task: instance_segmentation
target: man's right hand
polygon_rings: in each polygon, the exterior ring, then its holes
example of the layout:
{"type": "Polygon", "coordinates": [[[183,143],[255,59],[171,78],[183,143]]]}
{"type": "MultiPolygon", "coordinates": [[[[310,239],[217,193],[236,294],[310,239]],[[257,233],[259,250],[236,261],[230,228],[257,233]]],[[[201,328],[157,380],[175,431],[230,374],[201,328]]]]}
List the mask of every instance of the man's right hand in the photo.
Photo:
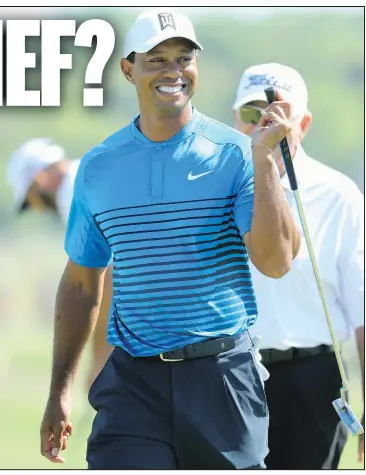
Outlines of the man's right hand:
{"type": "Polygon", "coordinates": [[[41,454],[54,463],[64,463],[65,459],[59,455],[61,451],[66,449],[68,438],[72,433],[72,425],[69,419],[70,410],[69,409],[70,405],[67,397],[60,397],[55,399],[49,399],[46,408],[41,425],[40,433],[41,437],[41,454]]]}

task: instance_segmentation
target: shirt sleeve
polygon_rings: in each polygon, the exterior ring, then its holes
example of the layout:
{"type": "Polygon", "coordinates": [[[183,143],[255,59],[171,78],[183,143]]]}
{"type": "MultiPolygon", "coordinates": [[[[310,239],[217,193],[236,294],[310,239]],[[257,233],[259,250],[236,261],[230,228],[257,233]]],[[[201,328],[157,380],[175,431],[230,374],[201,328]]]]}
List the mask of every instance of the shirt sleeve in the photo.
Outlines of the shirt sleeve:
{"type": "Polygon", "coordinates": [[[237,189],[234,207],[234,217],[235,223],[242,237],[250,230],[252,221],[254,197],[254,168],[252,158],[251,149],[249,145],[246,151],[240,150],[241,158],[239,168],[237,172],[237,189]]]}
{"type": "Polygon", "coordinates": [[[111,260],[112,254],[107,241],[100,230],[90,209],[90,203],[87,197],[88,196],[85,180],[86,166],[88,162],[86,160],[80,164],[75,180],[72,199],[66,232],[65,243],[65,250],[71,260],[76,263],[83,266],[93,268],[103,268],[108,266],[111,260]]]}
{"type": "Polygon", "coordinates": [[[343,209],[343,216],[341,230],[342,235],[338,259],[338,270],[340,294],[340,303],[345,313],[347,320],[352,327],[356,329],[364,325],[364,203],[363,196],[355,184],[352,181],[351,186],[347,187],[347,191],[346,202],[343,209]]]}

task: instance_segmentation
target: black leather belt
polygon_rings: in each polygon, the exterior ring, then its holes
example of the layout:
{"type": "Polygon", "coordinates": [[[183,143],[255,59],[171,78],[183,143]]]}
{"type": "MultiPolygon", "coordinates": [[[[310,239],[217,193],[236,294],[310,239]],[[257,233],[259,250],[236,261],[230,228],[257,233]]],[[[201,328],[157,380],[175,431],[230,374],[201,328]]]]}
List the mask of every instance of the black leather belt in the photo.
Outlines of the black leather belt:
{"type": "Polygon", "coordinates": [[[232,349],[236,346],[236,343],[243,334],[239,334],[231,337],[230,336],[207,340],[163,353],[154,356],[146,357],[138,357],[135,359],[160,360],[166,362],[179,362],[191,359],[214,356],[232,349]]]}
{"type": "Polygon", "coordinates": [[[262,355],[262,363],[264,364],[298,360],[314,356],[332,353],[334,353],[333,346],[329,345],[319,345],[319,346],[308,348],[297,348],[293,347],[286,350],[268,349],[260,350],[260,354],[262,355]]]}

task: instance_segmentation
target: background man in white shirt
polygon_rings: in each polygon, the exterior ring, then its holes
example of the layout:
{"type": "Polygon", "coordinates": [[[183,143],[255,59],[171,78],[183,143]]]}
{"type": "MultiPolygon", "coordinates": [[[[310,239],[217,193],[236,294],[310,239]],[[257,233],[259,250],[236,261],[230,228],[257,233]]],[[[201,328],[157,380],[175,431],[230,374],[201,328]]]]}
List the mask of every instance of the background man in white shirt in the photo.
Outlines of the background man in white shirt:
{"type": "MultiPolygon", "coordinates": [[[[266,387],[270,417],[269,440],[270,453],[266,460],[267,469],[336,469],[348,435],[331,402],[339,396],[341,381],[328,328],[303,233],[301,248],[289,272],[281,279],[271,279],[260,274],[252,265],[252,273],[260,317],[255,327],[255,334],[261,336],[262,360],[270,374],[266,387]]],[[[293,129],[288,139],[298,149],[293,159],[301,197],[327,301],[338,341],[343,342],[355,333],[364,385],[364,198],[354,182],[344,175],[307,156],[301,145],[313,119],[308,109],[308,95],[306,85],[297,71],[285,66],[273,63],[254,66],[244,72],[238,88],[236,101],[233,107],[237,129],[250,136],[256,128],[263,109],[267,106],[264,89],[273,85],[286,100],[293,104],[293,129]]],[[[293,213],[300,223],[295,200],[291,190],[279,147],[274,151],[282,183],[293,213]]],[[[364,440],[359,438],[359,462],[364,458],[364,440]]]]}
{"type": "MultiPolygon", "coordinates": [[[[16,210],[21,212],[27,209],[35,209],[41,212],[51,211],[55,212],[66,226],[73,194],[74,180],[81,160],[68,160],[64,149],[47,138],[36,138],[26,142],[15,151],[9,161],[7,168],[7,179],[13,191],[16,210]]],[[[106,334],[112,295],[111,280],[111,268],[106,274],[104,292],[99,315],[92,339],[92,359],[88,376],[88,388],[104,365],[112,349],[106,339],[106,334]]]]}

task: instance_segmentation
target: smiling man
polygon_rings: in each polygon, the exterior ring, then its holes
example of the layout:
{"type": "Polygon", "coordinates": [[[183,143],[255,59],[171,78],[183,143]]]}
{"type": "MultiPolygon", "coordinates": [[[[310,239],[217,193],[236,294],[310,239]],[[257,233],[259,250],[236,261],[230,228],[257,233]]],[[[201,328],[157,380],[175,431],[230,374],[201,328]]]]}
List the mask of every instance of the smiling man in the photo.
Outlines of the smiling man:
{"type": "Polygon", "coordinates": [[[113,310],[108,331],[108,342],[116,348],[90,390],[89,401],[97,412],[88,444],[87,457],[89,469],[229,469],[262,468],[267,449],[268,412],[259,366],[248,330],[257,320],[257,307],[248,261],[248,255],[259,271],[275,279],[287,273],[300,245],[300,236],[279,181],[272,151],[290,130],[288,118],[292,106],[281,100],[270,105],[261,119],[261,127],[253,140],[234,130],[205,116],[192,107],[191,99],[198,85],[197,50],[202,50],[189,19],[182,14],[165,10],[152,10],[139,16],[126,37],[121,69],[125,77],[136,89],[140,113],[128,126],[118,131],[84,156],[77,173],[65,244],[69,259],[59,287],[56,309],[52,378],[49,397],[41,428],[41,453],[53,462],[64,462],[60,451],[65,449],[72,429],[70,421],[70,390],[86,340],[93,327],[100,303],[103,275],[113,256],[113,310]]]}

